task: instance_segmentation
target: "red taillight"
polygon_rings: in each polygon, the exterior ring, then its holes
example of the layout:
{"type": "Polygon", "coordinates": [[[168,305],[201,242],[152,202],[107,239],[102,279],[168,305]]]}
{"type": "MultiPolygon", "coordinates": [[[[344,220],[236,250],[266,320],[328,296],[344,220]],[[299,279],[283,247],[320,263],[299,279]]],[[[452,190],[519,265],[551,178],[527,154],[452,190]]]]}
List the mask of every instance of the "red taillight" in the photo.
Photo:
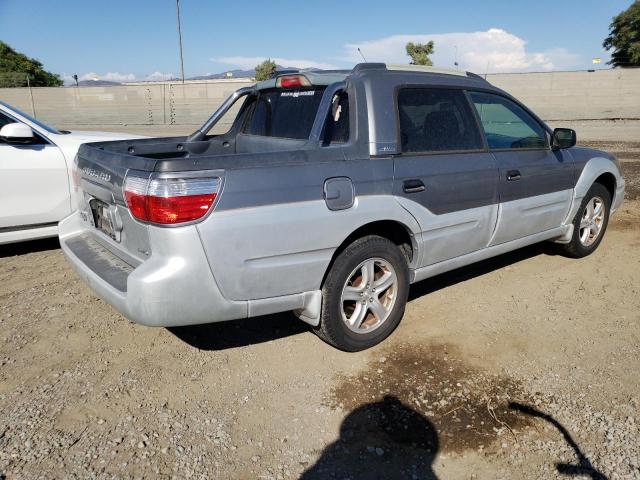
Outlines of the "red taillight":
{"type": "Polygon", "coordinates": [[[276,83],[276,87],[285,88],[291,88],[306,87],[311,86],[310,81],[303,75],[288,75],[286,76],[282,76],[277,78],[276,83]]]}
{"type": "Polygon", "coordinates": [[[220,182],[219,178],[155,178],[150,179],[133,176],[126,177],[123,190],[126,202],[132,215],[139,220],[165,225],[177,224],[196,220],[204,216],[212,206],[217,195],[220,182]]]}

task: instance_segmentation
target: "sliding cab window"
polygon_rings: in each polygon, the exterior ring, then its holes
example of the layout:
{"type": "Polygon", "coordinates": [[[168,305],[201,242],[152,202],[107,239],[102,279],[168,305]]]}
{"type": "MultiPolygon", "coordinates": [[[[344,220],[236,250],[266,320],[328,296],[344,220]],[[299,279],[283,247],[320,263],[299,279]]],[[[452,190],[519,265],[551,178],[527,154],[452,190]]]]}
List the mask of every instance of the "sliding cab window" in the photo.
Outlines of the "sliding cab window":
{"type": "Polygon", "coordinates": [[[337,92],[332,98],[330,110],[325,121],[322,137],[322,145],[327,146],[347,143],[349,139],[349,100],[347,92],[337,92]]]}
{"type": "Polygon", "coordinates": [[[323,94],[324,88],[313,88],[309,89],[289,90],[276,89],[261,91],[255,100],[252,109],[241,131],[246,134],[268,137],[274,137],[290,139],[308,139],[318,110],[319,104],[323,94]]]}
{"type": "Polygon", "coordinates": [[[542,125],[516,103],[502,96],[483,92],[470,92],[470,96],[478,114],[490,149],[542,149],[547,148],[547,135],[542,125]]]}
{"type": "Polygon", "coordinates": [[[474,115],[463,91],[452,89],[406,88],[400,90],[398,94],[398,111],[402,152],[409,153],[423,153],[453,151],[479,150],[483,148],[482,138],[475,121],[474,115]]]}

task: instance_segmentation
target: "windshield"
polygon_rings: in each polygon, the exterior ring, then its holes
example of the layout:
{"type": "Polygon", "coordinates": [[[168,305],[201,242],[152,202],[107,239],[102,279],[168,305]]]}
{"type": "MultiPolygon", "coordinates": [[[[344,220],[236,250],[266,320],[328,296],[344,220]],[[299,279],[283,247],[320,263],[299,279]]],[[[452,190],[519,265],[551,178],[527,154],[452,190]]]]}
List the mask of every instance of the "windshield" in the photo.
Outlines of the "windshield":
{"type": "Polygon", "coordinates": [[[247,119],[242,130],[244,134],[292,139],[308,139],[314,122],[324,89],[323,87],[292,90],[273,89],[261,91],[254,101],[247,119]]]}
{"type": "Polygon", "coordinates": [[[9,113],[14,112],[23,117],[30,122],[36,125],[42,129],[49,133],[56,134],[63,134],[54,128],[47,125],[41,122],[27,114],[14,107],[9,105],[1,100],[0,104],[1,104],[9,110],[9,113]]]}

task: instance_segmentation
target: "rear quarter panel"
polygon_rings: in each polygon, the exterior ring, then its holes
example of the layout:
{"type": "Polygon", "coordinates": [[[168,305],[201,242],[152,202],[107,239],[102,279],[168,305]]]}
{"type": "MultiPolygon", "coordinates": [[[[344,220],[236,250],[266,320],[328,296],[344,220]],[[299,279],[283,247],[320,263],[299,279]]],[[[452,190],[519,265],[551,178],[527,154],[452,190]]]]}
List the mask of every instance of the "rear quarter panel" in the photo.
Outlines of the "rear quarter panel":
{"type": "Polygon", "coordinates": [[[357,228],[377,220],[396,220],[416,232],[418,227],[413,217],[396,202],[392,196],[393,162],[390,158],[340,161],[262,168],[239,169],[227,172],[221,199],[214,211],[198,228],[213,274],[225,297],[232,300],[244,300],[274,297],[319,289],[324,275],[337,247],[357,228]],[[334,177],[348,177],[354,182],[355,204],[349,209],[334,211],[328,209],[323,196],[324,180],[334,177]]]}

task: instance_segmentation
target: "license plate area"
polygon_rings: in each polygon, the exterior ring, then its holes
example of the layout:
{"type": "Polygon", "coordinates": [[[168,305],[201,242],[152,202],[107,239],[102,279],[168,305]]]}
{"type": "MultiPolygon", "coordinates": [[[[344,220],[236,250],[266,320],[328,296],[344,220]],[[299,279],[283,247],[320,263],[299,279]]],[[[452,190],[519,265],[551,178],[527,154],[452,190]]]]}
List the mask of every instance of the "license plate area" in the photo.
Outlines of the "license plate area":
{"type": "Polygon", "coordinates": [[[115,209],[108,204],[96,198],[90,198],[89,203],[92,223],[95,228],[116,241],[120,241],[119,229],[115,225],[117,221],[115,209]]]}

